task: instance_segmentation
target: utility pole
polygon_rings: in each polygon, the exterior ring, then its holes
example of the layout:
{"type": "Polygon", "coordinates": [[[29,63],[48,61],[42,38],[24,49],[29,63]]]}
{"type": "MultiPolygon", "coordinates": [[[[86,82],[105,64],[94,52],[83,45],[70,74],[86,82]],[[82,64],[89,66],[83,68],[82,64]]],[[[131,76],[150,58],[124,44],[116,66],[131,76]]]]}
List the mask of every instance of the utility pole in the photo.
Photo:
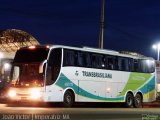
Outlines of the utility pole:
{"type": "Polygon", "coordinates": [[[101,0],[101,11],[100,22],[100,26],[99,39],[99,48],[103,49],[103,40],[104,26],[104,8],[105,0],[101,0]]]}

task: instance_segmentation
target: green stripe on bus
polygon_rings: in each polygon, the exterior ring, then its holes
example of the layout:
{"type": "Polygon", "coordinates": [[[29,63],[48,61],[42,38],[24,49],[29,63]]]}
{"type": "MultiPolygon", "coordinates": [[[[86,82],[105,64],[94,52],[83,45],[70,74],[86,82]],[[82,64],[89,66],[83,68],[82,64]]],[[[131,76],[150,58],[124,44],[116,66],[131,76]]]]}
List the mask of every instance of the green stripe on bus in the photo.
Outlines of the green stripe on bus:
{"type": "Polygon", "coordinates": [[[150,80],[151,76],[151,74],[145,73],[130,73],[130,75],[127,83],[126,84],[126,85],[123,90],[119,96],[124,96],[128,90],[135,91],[139,88],[145,86],[143,85],[147,85],[145,83],[150,80]]]}
{"type": "Polygon", "coordinates": [[[68,87],[72,88],[76,93],[77,94],[81,96],[82,96],[92,99],[104,101],[114,101],[112,102],[117,101],[123,101],[124,100],[124,96],[119,97],[115,98],[109,98],[93,95],[95,94],[90,93],[87,91],[79,87],[68,79],[65,75],[61,73],[61,74],[58,81],[57,80],[56,85],[64,89],[66,89],[68,87]],[[66,85],[70,85],[71,86],[66,86],[66,85]],[[80,91],[82,92],[79,92],[80,91]]]}

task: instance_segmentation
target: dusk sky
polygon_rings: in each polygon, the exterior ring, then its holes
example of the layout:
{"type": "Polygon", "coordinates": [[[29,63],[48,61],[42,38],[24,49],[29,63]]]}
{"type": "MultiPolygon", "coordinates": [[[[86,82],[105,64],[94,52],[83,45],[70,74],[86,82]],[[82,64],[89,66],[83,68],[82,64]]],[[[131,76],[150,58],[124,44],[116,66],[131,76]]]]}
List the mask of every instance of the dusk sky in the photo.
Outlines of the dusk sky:
{"type": "MultiPolygon", "coordinates": [[[[73,46],[83,46],[98,47],[98,38],[100,27],[100,14],[101,0],[0,0],[0,30],[11,29],[19,29],[25,31],[29,33],[33,36],[42,44],[57,44],[73,46]]],[[[105,19],[104,42],[104,49],[122,50],[133,51],[138,52],[147,56],[157,58],[157,52],[152,49],[152,44],[157,43],[160,39],[160,0],[105,0],[105,19]]]]}

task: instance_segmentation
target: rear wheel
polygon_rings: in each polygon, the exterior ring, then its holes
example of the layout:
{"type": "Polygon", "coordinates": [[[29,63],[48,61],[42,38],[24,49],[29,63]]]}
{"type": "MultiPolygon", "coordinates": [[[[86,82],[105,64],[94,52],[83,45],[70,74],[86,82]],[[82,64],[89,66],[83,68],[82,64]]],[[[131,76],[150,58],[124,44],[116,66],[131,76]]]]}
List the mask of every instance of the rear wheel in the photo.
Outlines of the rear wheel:
{"type": "Polygon", "coordinates": [[[72,92],[68,91],[66,91],[64,95],[64,98],[63,103],[65,107],[72,107],[74,103],[74,96],[72,92]]]}
{"type": "Polygon", "coordinates": [[[135,98],[134,99],[134,107],[138,108],[142,108],[142,96],[140,94],[136,94],[135,98]]]}
{"type": "Polygon", "coordinates": [[[131,108],[133,108],[134,100],[134,98],[132,94],[131,93],[127,93],[125,103],[126,107],[131,108]]]}

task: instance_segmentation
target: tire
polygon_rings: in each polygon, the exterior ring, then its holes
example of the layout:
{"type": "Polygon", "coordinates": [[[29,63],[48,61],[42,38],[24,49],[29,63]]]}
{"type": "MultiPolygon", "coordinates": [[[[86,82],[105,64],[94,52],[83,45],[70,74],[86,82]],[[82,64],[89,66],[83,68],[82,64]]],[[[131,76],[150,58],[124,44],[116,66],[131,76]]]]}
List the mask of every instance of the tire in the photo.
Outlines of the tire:
{"type": "Polygon", "coordinates": [[[63,103],[64,107],[72,107],[74,103],[74,96],[72,92],[68,91],[66,91],[64,95],[63,103]]]}
{"type": "Polygon", "coordinates": [[[134,107],[137,108],[142,108],[142,102],[143,104],[142,97],[140,94],[136,94],[135,98],[134,99],[134,107]]]}
{"type": "Polygon", "coordinates": [[[125,104],[127,108],[133,108],[134,100],[134,98],[132,94],[131,93],[127,93],[126,97],[125,104]]]}

